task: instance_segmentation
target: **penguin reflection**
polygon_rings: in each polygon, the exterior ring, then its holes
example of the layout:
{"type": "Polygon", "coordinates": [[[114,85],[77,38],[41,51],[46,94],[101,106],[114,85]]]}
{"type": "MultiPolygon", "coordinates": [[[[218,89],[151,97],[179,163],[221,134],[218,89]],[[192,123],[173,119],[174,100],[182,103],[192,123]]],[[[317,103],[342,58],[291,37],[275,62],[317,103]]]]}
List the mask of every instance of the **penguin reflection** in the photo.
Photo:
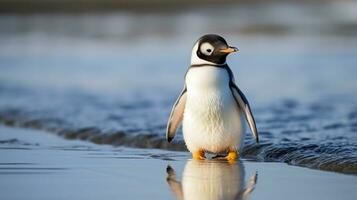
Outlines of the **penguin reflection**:
{"type": "Polygon", "coordinates": [[[248,199],[249,195],[253,191],[257,181],[257,173],[251,176],[247,183],[244,183],[244,179],[245,173],[243,164],[239,161],[233,164],[226,162],[202,160],[189,160],[186,165],[182,177],[182,184],[177,180],[174,169],[169,166],[167,168],[167,182],[177,199],[184,200],[216,200],[220,199],[225,200],[243,200],[248,199]]]}

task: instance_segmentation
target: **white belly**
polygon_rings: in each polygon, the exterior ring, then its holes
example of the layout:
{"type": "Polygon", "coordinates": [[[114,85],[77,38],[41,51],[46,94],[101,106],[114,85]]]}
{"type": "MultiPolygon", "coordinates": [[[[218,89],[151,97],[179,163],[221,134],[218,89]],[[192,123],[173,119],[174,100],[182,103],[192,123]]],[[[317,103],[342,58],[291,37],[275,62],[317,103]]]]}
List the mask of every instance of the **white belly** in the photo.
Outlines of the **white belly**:
{"type": "Polygon", "coordinates": [[[229,87],[229,76],[225,69],[221,69],[216,67],[200,67],[196,68],[190,69],[186,77],[187,93],[186,107],[185,108],[183,123],[183,135],[187,148],[192,152],[201,149],[215,153],[223,152],[229,149],[235,149],[239,151],[244,134],[241,118],[241,114],[229,87]]]}

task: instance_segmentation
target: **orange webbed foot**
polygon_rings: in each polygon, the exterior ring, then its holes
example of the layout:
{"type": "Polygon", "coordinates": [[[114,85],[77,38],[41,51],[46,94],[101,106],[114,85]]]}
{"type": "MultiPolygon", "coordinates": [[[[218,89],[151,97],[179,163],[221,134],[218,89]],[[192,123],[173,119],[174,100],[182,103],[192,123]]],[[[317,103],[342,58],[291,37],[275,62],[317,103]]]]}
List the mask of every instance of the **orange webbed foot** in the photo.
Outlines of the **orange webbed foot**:
{"type": "Polygon", "coordinates": [[[203,160],[207,157],[205,157],[205,152],[203,150],[199,150],[192,153],[192,155],[193,159],[198,160],[203,160]]]}

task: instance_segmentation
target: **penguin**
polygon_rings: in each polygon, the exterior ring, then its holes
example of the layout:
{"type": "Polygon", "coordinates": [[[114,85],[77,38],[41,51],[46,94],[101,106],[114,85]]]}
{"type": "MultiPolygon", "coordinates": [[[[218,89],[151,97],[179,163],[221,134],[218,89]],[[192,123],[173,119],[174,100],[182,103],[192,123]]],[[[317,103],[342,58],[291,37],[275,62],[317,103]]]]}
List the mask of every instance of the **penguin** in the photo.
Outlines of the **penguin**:
{"type": "Polygon", "coordinates": [[[222,153],[227,155],[223,158],[229,161],[233,161],[238,158],[244,139],[244,129],[242,116],[244,116],[257,143],[259,143],[259,137],[254,118],[248,101],[244,94],[238,87],[235,82],[233,73],[226,62],[226,59],[229,54],[239,51],[236,47],[229,46],[224,38],[218,35],[212,34],[208,34],[199,38],[192,49],[191,60],[191,64],[186,73],[185,78],[185,83],[181,93],[172,108],[167,125],[166,132],[166,138],[168,142],[172,141],[180,124],[182,123],[183,137],[187,148],[192,154],[193,159],[197,159],[201,160],[205,159],[205,152],[217,154],[222,153]]]}

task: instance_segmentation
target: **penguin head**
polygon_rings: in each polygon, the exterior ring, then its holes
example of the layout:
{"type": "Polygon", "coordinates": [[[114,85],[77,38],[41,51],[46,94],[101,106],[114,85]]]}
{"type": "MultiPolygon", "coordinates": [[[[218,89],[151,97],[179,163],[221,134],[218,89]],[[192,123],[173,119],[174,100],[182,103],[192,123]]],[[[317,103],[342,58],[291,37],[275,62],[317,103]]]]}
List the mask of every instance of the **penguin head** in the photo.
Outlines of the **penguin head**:
{"type": "Polygon", "coordinates": [[[196,43],[193,49],[191,59],[191,65],[200,64],[225,64],[227,55],[234,52],[236,52],[239,50],[235,47],[230,47],[227,43],[224,38],[218,35],[212,34],[209,34],[202,36],[196,43]]]}

